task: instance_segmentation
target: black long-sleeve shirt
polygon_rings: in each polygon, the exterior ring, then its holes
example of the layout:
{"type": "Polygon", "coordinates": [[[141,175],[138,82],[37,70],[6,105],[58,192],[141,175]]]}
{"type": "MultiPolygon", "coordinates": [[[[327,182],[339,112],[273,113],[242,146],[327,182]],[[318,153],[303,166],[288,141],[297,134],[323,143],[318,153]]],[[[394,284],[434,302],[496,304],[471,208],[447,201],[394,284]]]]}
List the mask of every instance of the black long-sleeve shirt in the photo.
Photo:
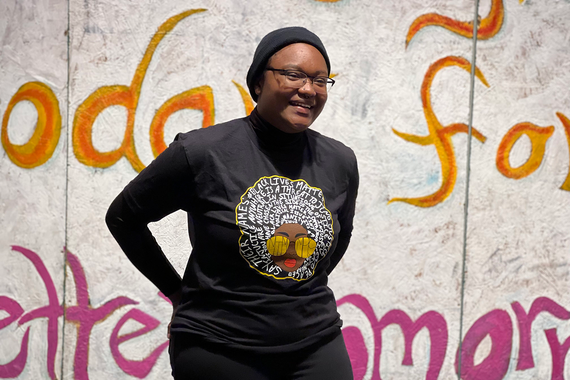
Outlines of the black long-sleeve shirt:
{"type": "Polygon", "coordinates": [[[191,333],[208,341],[255,352],[286,352],[300,349],[338,333],[341,325],[333,293],[327,285],[327,277],[343,256],[350,240],[358,185],[357,163],[353,152],[343,144],[311,130],[296,134],[283,133],[264,121],[255,110],[248,117],[178,135],[173,143],[129,184],[111,205],[106,219],[111,232],[133,264],[167,296],[182,289],[182,298],[171,328],[172,333],[191,333]],[[179,277],[152,236],[146,225],[180,209],[188,213],[189,233],[193,248],[183,279],[179,277]]]}

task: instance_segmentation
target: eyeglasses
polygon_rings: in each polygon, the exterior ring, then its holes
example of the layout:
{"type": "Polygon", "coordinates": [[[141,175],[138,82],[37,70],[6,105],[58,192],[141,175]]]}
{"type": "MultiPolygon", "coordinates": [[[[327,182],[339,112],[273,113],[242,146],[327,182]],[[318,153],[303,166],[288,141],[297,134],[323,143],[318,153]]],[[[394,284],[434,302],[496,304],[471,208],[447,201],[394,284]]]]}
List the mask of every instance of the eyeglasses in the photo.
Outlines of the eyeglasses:
{"type": "Polygon", "coordinates": [[[331,89],[335,82],[334,80],[328,77],[324,76],[310,76],[305,73],[301,71],[295,70],[277,69],[268,67],[266,70],[269,71],[277,72],[284,76],[288,85],[294,88],[302,88],[306,83],[308,79],[310,79],[314,89],[318,93],[325,94],[331,89]]]}
{"type": "MultiPolygon", "coordinates": [[[[271,256],[281,256],[285,254],[291,242],[287,237],[281,236],[275,236],[267,240],[267,249],[271,256]]],[[[316,247],[316,243],[313,239],[306,237],[296,239],[295,244],[295,249],[297,256],[303,258],[307,258],[311,256],[314,252],[316,247]]]]}

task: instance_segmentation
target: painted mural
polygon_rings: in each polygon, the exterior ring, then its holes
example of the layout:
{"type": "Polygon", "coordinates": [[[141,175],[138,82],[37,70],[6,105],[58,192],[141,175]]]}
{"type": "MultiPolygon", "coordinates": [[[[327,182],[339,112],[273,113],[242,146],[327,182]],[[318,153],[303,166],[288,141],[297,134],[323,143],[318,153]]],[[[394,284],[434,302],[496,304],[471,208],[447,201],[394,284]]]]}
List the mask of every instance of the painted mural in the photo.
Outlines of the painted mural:
{"type": "MultiPolygon", "coordinates": [[[[1,171],[0,294],[0,378],[35,379],[169,379],[166,330],[170,312],[170,302],[133,268],[107,231],[102,218],[113,197],[164,149],[177,133],[249,114],[255,105],[244,87],[245,75],[257,42],[269,31],[286,25],[303,25],[320,35],[328,49],[337,85],[314,128],[351,146],[359,159],[361,182],[353,240],[346,256],[330,279],[344,323],[343,331],[356,380],[405,379],[570,379],[570,91],[570,23],[569,1],[481,0],[477,22],[476,62],[472,62],[475,1],[326,1],[308,0],[235,3],[228,0],[160,3],[106,0],[21,2],[10,0],[0,4],[0,61],[1,171]],[[470,89],[473,93],[473,123],[469,129],[470,89]],[[464,207],[469,175],[469,208],[464,207]]],[[[150,227],[180,273],[190,252],[183,215],[176,213],[150,227]]]]}

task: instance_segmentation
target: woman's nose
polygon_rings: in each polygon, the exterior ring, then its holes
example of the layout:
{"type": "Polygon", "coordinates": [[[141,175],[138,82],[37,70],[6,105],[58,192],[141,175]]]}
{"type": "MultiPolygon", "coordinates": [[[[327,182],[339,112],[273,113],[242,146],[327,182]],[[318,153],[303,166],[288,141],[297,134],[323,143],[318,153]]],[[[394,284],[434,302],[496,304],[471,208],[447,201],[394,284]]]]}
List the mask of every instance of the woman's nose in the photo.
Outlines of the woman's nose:
{"type": "Polygon", "coordinates": [[[316,92],[314,88],[314,85],[311,78],[306,78],[305,82],[302,87],[299,88],[299,92],[300,92],[308,96],[315,96],[316,94],[316,92]]]}

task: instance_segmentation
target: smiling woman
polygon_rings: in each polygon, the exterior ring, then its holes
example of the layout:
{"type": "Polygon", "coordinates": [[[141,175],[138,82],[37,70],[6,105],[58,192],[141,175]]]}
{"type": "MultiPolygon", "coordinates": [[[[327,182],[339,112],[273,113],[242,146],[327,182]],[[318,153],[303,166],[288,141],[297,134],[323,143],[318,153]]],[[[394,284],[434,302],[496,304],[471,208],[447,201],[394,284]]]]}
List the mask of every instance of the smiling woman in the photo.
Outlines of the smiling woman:
{"type": "Polygon", "coordinates": [[[251,380],[300,379],[353,379],[351,365],[340,328],[342,324],[327,278],[345,253],[351,237],[358,182],[356,158],[349,147],[309,129],[324,108],[331,85],[329,59],[321,40],[313,33],[301,27],[290,27],[273,31],[262,39],[255,53],[247,78],[248,88],[257,105],[248,117],[182,134],[126,187],[109,208],[106,221],[112,233],[133,264],[171,300],[174,308],[170,329],[170,355],[174,379],[233,379],[237,377],[251,380]],[[188,213],[190,240],[194,246],[183,279],[179,278],[146,225],[180,209],[188,213]]]}
{"type": "Polygon", "coordinates": [[[265,74],[255,86],[255,92],[258,97],[257,106],[260,116],[282,131],[288,133],[294,133],[301,132],[308,128],[320,114],[327,100],[327,92],[321,90],[322,86],[315,85],[315,78],[328,78],[328,68],[322,54],[314,47],[304,43],[295,43],[284,48],[276,53],[269,61],[265,74]],[[313,79],[311,81],[307,80],[310,75],[313,79]]]}
{"type": "Polygon", "coordinates": [[[257,103],[257,110],[262,118],[280,130],[287,133],[294,133],[301,132],[308,128],[321,112],[327,100],[327,86],[318,85],[319,83],[331,81],[328,77],[330,73],[330,62],[324,46],[319,38],[304,28],[292,27],[277,30],[270,33],[261,41],[256,51],[253,62],[248,72],[247,83],[253,98],[257,103]]]}

